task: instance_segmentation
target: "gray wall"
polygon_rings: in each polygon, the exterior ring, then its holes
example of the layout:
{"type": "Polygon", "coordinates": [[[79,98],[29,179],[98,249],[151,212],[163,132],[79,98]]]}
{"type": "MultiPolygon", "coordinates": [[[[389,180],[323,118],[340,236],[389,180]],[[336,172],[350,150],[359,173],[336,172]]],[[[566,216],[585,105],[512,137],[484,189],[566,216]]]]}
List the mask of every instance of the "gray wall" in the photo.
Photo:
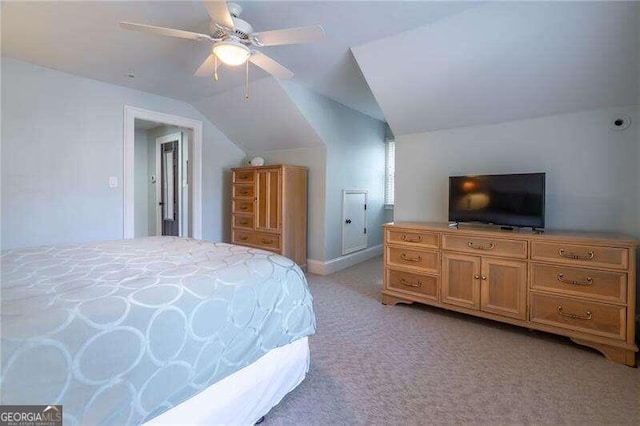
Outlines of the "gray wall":
{"type": "Polygon", "coordinates": [[[307,253],[307,258],[317,260],[324,259],[324,246],[325,230],[324,226],[325,206],[325,181],[326,159],[326,150],[324,146],[318,147],[250,153],[246,156],[248,161],[255,156],[259,156],[265,158],[265,164],[288,164],[308,167],[308,192],[307,253]]]}
{"type": "Polygon", "coordinates": [[[7,58],[2,58],[2,125],[1,240],[2,248],[20,247],[123,238],[123,106],[129,105],[203,121],[203,167],[202,171],[203,209],[203,239],[228,240],[230,200],[229,168],[238,164],[246,155],[210,122],[189,104],[171,99],[79,77],[7,58]],[[109,175],[118,177],[118,188],[108,188],[109,175]]]}
{"type": "Polygon", "coordinates": [[[546,227],[552,229],[615,231],[640,237],[640,135],[640,116],[638,107],[589,111],[509,122],[501,124],[470,127],[401,136],[396,135],[395,221],[416,220],[446,221],[448,217],[448,176],[460,174],[514,173],[519,172],[546,172],[547,195],[546,200],[546,227]],[[631,116],[632,126],[624,131],[614,131],[609,128],[609,121],[620,112],[631,116]]]}
{"type": "Polygon", "coordinates": [[[365,115],[323,96],[314,93],[292,82],[281,82],[285,89],[326,145],[325,224],[324,258],[315,260],[329,260],[342,256],[342,189],[364,189],[368,191],[367,227],[369,232],[368,247],[381,244],[382,240],[381,226],[384,221],[384,147],[385,123],[365,115]]]}

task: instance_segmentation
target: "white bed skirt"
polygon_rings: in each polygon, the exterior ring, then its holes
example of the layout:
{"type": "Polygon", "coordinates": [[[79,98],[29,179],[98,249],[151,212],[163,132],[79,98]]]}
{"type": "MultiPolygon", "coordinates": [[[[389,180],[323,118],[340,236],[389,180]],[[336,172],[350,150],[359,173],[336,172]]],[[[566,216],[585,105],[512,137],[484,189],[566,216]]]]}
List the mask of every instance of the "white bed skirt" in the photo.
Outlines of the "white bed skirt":
{"type": "Polygon", "coordinates": [[[279,403],[285,395],[294,389],[303,381],[309,368],[310,356],[308,338],[304,337],[285,346],[272,350],[253,363],[218,382],[193,397],[146,423],[147,426],[190,425],[252,425],[279,403]]]}

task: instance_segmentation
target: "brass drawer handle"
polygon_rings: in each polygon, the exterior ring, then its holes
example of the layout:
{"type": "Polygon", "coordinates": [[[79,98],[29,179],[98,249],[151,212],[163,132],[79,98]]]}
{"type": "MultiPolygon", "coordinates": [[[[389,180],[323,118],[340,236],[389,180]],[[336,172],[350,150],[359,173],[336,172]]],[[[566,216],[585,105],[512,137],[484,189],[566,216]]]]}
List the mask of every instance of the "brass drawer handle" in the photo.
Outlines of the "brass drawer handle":
{"type": "Polygon", "coordinates": [[[401,241],[417,243],[418,242],[422,242],[422,236],[418,235],[417,238],[413,239],[412,238],[408,238],[406,234],[403,234],[401,238],[403,240],[401,241]]]}
{"type": "Polygon", "coordinates": [[[247,225],[249,222],[245,220],[243,221],[238,222],[242,225],[247,225]]]}
{"type": "Polygon", "coordinates": [[[474,279],[479,280],[480,279],[480,275],[475,274],[474,277],[474,279]]]}
{"type": "Polygon", "coordinates": [[[482,250],[491,250],[495,248],[495,244],[493,243],[491,243],[487,246],[479,245],[475,245],[472,241],[468,241],[468,247],[475,249],[482,250]]]}
{"type": "Polygon", "coordinates": [[[240,191],[239,194],[242,195],[247,195],[250,193],[247,191],[240,191]]]}
{"type": "Polygon", "coordinates": [[[563,310],[563,306],[558,304],[557,311],[560,315],[574,319],[587,320],[592,320],[593,315],[591,311],[589,310],[585,311],[586,315],[582,316],[577,314],[565,313],[563,310]]]}
{"type": "Polygon", "coordinates": [[[241,180],[248,180],[249,178],[249,176],[245,175],[242,175],[238,176],[238,179],[241,180]]]}
{"type": "Polygon", "coordinates": [[[408,257],[405,253],[401,253],[401,256],[400,256],[402,260],[410,262],[419,262],[422,260],[421,256],[418,256],[414,258],[408,257]]]}
{"type": "Polygon", "coordinates": [[[558,254],[562,257],[569,258],[575,260],[592,260],[594,257],[594,252],[591,250],[588,251],[586,256],[582,256],[571,252],[565,253],[565,249],[559,249],[558,254]]]}
{"type": "Polygon", "coordinates": [[[400,281],[401,284],[409,287],[413,287],[416,288],[421,287],[422,282],[418,280],[417,283],[413,283],[402,278],[400,281]]]}
{"type": "Polygon", "coordinates": [[[585,286],[589,286],[593,285],[593,278],[591,277],[587,277],[585,281],[570,280],[563,278],[565,276],[561,273],[557,275],[557,280],[563,283],[569,284],[572,285],[585,286]]]}
{"type": "Polygon", "coordinates": [[[248,236],[241,236],[238,238],[242,241],[244,241],[248,240],[248,236]]]}
{"type": "Polygon", "coordinates": [[[263,239],[261,240],[263,244],[271,244],[275,241],[271,240],[263,239]]]}
{"type": "Polygon", "coordinates": [[[240,210],[248,210],[248,206],[242,206],[241,205],[240,210]]]}

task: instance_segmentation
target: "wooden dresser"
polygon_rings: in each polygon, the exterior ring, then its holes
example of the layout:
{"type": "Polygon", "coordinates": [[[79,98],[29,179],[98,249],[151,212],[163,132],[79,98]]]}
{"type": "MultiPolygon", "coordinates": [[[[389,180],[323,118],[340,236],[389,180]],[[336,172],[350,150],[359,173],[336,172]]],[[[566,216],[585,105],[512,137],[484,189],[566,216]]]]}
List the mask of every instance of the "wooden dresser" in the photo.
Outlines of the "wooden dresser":
{"type": "Polygon", "coordinates": [[[232,171],[232,243],[264,249],[292,258],[303,270],[306,270],[307,196],[307,171],[305,167],[286,165],[269,165],[269,166],[235,168],[232,171]]]}
{"type": "Polygon", "coordinates": [[[382,302],[388,304],[418,302],[516,325],[570,337],[574,342],[597,349],[612,361],[635,367],[635,355],[638,350],[635,341],[636,252],[638,241],[618,235],[547,232],[542,234],[522,231],[503,231],[490,228],[463,226],[452,228],[446,224],[398,222],[384,225],[384,263],[382,302]]]}

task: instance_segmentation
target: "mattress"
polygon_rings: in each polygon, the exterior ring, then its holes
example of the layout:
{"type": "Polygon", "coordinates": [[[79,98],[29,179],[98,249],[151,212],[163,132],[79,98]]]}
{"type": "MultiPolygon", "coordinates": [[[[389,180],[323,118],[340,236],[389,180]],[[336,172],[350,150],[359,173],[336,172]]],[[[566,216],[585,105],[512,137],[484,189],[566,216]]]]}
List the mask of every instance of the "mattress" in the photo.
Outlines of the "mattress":
{"type": "Polygon", "coordinates": [[[137,424],[150,420],[253,362],[269,351],[315,333],[315,323],[311,297],[303,272],[289,259],[265,251],[227,244],[172,237],[147,238],[56,247],[9,250],[1,254],[1,296],[2,366],[0,404],[63,404],[64,425],[89,424],[137,424]]]}
{"type": "Polygon", "coordinates": [[[253,363],[219,381],[200,393],[147,422],[143,426],[168,426],[183,425],[198,426],[239,425],[253,425],[266,414],[303,381],[309,369],[310,356],[308,338],[304,337],[292,343],[272,350],[253,363]]]}

